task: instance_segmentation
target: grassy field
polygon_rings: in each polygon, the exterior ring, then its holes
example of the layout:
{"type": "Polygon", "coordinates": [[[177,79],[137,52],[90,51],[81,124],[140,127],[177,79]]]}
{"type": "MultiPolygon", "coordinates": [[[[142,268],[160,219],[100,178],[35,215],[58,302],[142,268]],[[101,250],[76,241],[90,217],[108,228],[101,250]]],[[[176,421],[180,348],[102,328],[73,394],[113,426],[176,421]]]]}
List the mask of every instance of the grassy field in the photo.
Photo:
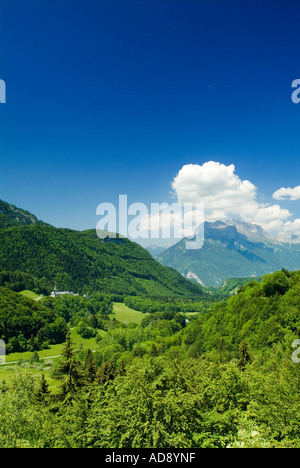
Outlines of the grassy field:
{"type": "Polygon", "coordinates": [[[19,294],[23,295],[25,297],[29,298],[33,300],[36,300],[40,298],[40,295],[37,295],[37,294],[33,292],[28,290],[25,290],[19,293],[19,294]]]}
{"type": "MultiPolygon", "coordinates": [[[[76,347],[82,346],[84,349],[88,349],[95,350],[97,346],[95,338],[87,339],[80,337],[77,333],[74,328],[71,332],[72,341],[76,347]]],[[[57,357],[61,354],[61,351],[64,345],[65,344],[58,344],[56,345],[52,345],[47,349],[42,350],[38,352],[40,358],[43,359],[57,357]]],[[[6,356],[6,363],[14,362],[20,360],[30,360],[32,356],[33,352],[25,352],[21,353],[13,353],[6,356]]],[[[105,334],[105,332],[99,329],[99,333],[105,334]]]]}
{"type": "Polygon", "coordinates": [[[148,315],[144,314],[138,311],[136,311],[126,306],[125,304],[121,303],[114,303],[113,306],[113,314],[110,315],[110,318],[115,318],[117,321],[131,323],[136,323],[140,324],[143,319],[148,315]]]}
{"type": "Polygon", "coordinates": [[[199,312],[189,312],[185,313],[185,315],[187,318],[192,317],[198,317],[200,315],[199,312]]]}

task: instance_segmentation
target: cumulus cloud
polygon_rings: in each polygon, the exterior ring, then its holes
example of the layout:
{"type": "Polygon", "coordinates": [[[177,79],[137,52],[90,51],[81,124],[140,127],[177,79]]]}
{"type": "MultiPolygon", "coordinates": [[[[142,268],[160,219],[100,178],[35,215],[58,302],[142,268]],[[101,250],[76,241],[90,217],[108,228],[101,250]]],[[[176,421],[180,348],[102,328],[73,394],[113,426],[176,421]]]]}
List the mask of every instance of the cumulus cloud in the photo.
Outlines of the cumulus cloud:
{"type": "Polygon", "coordinates": [[[277,200],[288,200],[295,201],[300,199],[300,186],[298,186],[294,188],[289,188],[291,187],[285,188],[283,187],[278,190],[273,194],[273,198],[277,200]]]}
{"type": "Polygon", "coordinates": [[[286,233],[290,233],[292,234],[300,237],[300,219],[296,219],[293,221],[289,221],[285,223],[283,231],[286,233]]]}
{"type": "Polygon", "coordinates": [[[282,209],[279,205],[265,204],[257,202],[257,187],[248,180],[243,180],[237,175],[233,164],[227,166],[218,162],[210,161],[202,165],[192,164],[183,166],[172,182],[172,187],[177,197],[179,203],[204,203],[205,211],[205,217],[207,221],[224,220],[234,217],[238,217],[247,222],[257,224],[263,227],[266,231],[273,232],[278,232],[282,231],[286,222],[292,215],[287,209],[282,209]]]}

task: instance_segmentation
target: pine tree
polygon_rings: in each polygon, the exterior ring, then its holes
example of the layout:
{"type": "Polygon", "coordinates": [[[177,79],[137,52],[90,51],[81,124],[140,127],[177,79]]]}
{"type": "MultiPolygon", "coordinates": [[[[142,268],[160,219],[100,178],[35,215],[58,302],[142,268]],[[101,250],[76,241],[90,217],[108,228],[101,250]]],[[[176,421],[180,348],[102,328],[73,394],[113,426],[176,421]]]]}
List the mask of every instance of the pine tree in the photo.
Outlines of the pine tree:
{"type": "Polygon", "coordinates": [[[94,359],[93,354],[89,348],[87,354],[87,355],[84,372],[84,376],[86,381],[90,384],[94,382],[96,377],[97,369],[94,359]]]}
{"type": "Polygon", "coordinates": [[[40,359],[39,356],[38,352],[35,350],[32,355],[31,359],[31,363],[38,363],[40,359]]]}
{"type": "Polygon", "coordinates": [[[240,370],[244,371],[246,367],[246,365],[252,362],[251,356],[250,355],[248,351],[248,345],[246,341],[247,340],[243,340],[239,348],[240,359],[237,365],[240,370]]]}
{"type": "Polygon", "coordinates": [[[114,380],[116,376],[116,368],[114,363],[112,362],[104,362],[97,372],[96,381],[98,384],[102,385],[109,381],[114,380]]]}
{"type": "Polygon", "coordinates": [[[49,390],[49,386],[46,379],[44,374],[43,373],[40,381],[39,386],[36,392],[36,396],[38,401],[42,403],[43,402],[45,402],[50,393],[49,390]]]}
{"type": "Polygon", "coordinates": [[[127,371],[126,370],[126,363],[124,359],[122,359],[121,363],[120,361],[119,371],[119,375],[124,376],[125,376],[127,371]]]}
{"type": "Polygon", "coordinates": [[[35,338],[33,334],[32,333],[29,341],[29,345],[28,346],[29,350],[34,351],[36,350],[36,345],[35,338]]]}
{"type": "Polygon", "coordinates": [[[61,360],[60,360],[56,371],[58,378],[62,378],[62,387],[61,385],[63,395],[73,394],[81,387],[82,383],[82,374],[75,356],[75,352],[71,337],[70,330],[66,337],[66,342],[61,354],[61,360]]]}

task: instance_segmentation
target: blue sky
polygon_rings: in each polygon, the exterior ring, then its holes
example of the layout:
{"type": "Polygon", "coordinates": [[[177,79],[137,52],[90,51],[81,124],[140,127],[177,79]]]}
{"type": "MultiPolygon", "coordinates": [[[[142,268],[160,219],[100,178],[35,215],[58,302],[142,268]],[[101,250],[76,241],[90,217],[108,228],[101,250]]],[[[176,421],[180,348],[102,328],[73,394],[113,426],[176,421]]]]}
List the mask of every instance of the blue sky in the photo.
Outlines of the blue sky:
{"type": "Polygon", "coordinates": [[[38,217],[54,225],[79,229],[94,228],[97,222],[96,207],[101,202],[117,203],[119,194],[127,194],[129,202],[170,202],[171,183],[184,165],[192,164],[200,166],[211,160],[227,166],[235,164],[235,174],[242,180],[249,180],[257,189],[257,202],[276,204],[292,213],[291,221],[300,218],[300,201],[275,201],[271,195],[281,187],[299,187],[300,105],[291,103],[292,81],[300,77],[299,47],[300,43],[300,6],[298,1],[261,0],[257,1],[145,0],[0,0],[0,79],[5,80],[7,88],[7,104],[0,104],[0,198],[35,213],[38,217]]]}

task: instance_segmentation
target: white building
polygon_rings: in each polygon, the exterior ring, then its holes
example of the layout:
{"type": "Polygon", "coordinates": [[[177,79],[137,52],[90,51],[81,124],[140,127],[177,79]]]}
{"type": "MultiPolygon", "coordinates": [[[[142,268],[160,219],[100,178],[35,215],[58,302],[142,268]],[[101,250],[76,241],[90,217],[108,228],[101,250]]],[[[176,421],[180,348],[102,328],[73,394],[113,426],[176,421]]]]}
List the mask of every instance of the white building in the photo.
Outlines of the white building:
{"type": "Polygon", "coordinates": [[[73,292],[67,291],[57,291],[56,285],[53,292],[52,290],[51,297],[56,298],[54,297],[59,297],[63,295],[74,295],[73,292]]]}

